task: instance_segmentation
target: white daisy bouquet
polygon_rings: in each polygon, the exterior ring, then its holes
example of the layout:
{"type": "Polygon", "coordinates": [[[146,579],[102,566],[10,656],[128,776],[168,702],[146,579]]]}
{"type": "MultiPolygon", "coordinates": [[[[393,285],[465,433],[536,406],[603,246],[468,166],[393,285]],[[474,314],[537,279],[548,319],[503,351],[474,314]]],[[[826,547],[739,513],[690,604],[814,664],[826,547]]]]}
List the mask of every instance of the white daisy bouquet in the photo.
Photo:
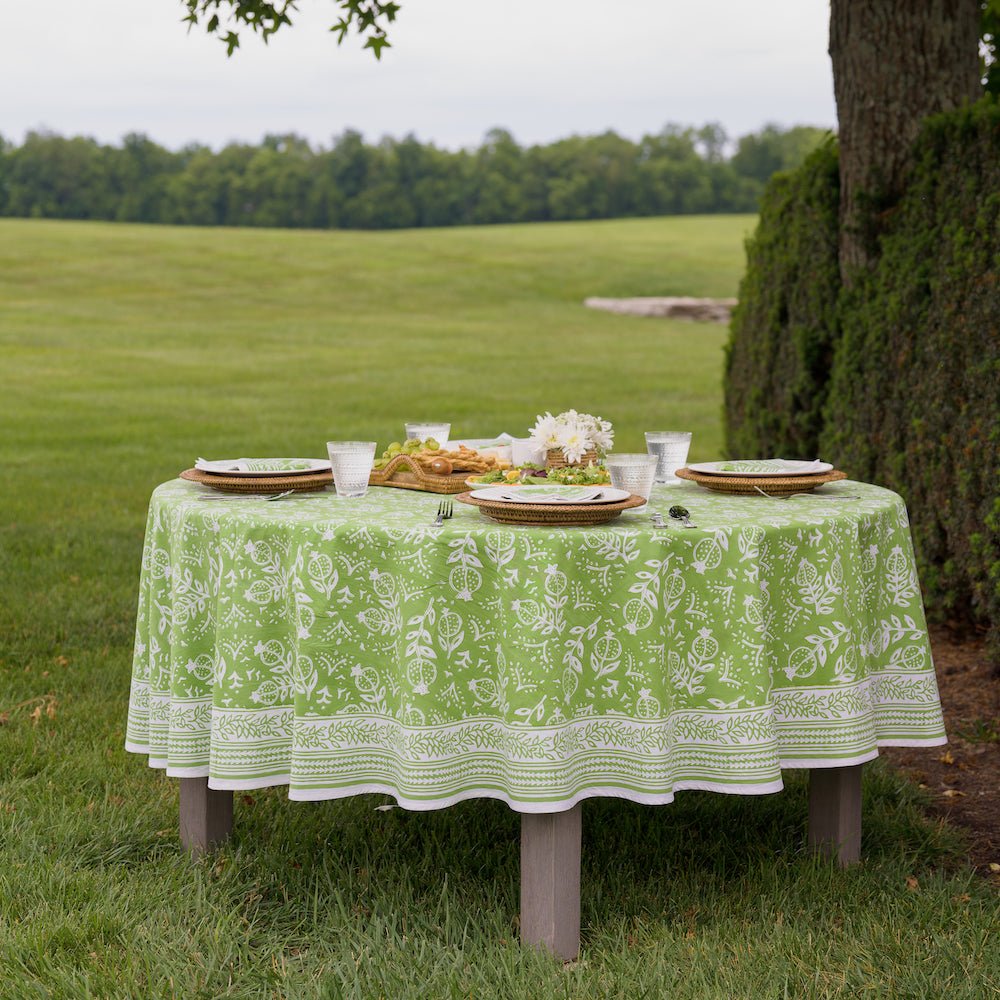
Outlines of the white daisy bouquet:
{"type": "Polygon", "coordinates": [[[578,464],[586,453],[595,451],[603,453],[611,448],[614,434],[612,424],[597,416],[570,410],[553,417],[550,412],[537,416],[535,425],[530,432],[530,440],[535,447],[547,450],[560,450],[568,463],[578,464]]]}

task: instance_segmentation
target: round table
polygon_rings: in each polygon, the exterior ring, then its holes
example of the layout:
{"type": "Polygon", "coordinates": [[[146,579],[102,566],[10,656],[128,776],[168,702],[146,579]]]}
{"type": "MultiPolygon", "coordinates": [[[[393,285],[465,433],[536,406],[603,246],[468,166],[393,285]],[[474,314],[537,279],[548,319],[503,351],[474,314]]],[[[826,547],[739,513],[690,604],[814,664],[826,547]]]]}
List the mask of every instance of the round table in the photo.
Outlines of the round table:
{"type": "MultiPolygon", "coordinates": [[[[554,529],[501,526],[461,503],[442,528],[431,527],[440,496],[376,487],[365,498],[343,501],[330,492],[273,502],[250,498],[204,501],[205,488],[178,479],[157,488],[151,499],[143,557],[126,746],[159,767],[210,792],[288,783],[290,799],[324,799],[369,792],[386,793],[408,809],[434,809],[471,797],[493,797],[549,821],[591,796],[618,796],[649,804],[668,803],[681,788],[756,795],[781,789],[781,768],[829,769],[847,775],[887,745],[939,745],[945,738],[904,503],[894,492],[848,480],[790,500],[728,496],[689,485],[655,487],[648,508],[627,512],[608,526],[554,529]],[[649,515],[677,503],[688,507],[695,529],[673,521],[655,529],[649,515]]],[[[205,792],[189,820],[188,840],[212,840],[212,800],[205,792]]]]}

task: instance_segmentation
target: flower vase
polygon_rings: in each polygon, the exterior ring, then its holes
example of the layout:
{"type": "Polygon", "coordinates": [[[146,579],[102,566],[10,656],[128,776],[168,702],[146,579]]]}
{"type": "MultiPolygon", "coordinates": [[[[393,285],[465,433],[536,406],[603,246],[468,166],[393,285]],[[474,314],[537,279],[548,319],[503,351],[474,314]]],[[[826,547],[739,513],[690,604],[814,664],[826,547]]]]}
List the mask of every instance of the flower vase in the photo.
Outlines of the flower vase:
{"type": "Polygon", "coordinates": [[[585,467],[590,464],[597,465],[598,461],[597,451],[593,450],[585,452],[578,461],[572,462],[568,461],[560,448],[548,449],[546,453],[546,468],[551,469],[569,467],[585,467]]]}

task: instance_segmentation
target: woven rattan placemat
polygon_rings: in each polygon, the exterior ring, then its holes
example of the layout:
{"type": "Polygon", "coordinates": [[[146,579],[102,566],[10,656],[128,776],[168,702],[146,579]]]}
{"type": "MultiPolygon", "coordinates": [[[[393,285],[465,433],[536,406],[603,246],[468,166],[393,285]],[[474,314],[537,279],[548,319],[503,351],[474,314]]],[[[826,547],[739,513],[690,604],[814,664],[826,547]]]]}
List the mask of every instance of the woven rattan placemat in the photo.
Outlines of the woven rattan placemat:
{"type": "Polygon", "coordinates": [[[180,478],[211,487],[222,492],[250,494],[268,494],[290,490],[305,492],[322,490],[332,483],[332,473],[328,471],[312,474],[302,474],[290,476],[232,477],[204,472],[191,468],[180,473],[180,478]]]}
{"type": "Polygon", "coordinates": [[[577,504],[536,504],[495,501],[473,497],[472,492],[466,492],[454,497],[457,501],[478,507],[484,515],[499,523],[544,527],[583,526],[605,524],[618,517],[622,512],[645,504],[647,500],[634,494],[625,500],[607,503],[577,504]]]}
{"type": "Polygon", "coordinates": [[[818,474],[782,477],[762,476],[747,477],[700,474],[686,468],[676,470],[675,476],[694,482],[698,485],[717,492],[730,494],[759,496],[761,491],[773,496],[783,496],[812,491],[818,486],[848,478],[845,472],[835,470],[818,474]]]}

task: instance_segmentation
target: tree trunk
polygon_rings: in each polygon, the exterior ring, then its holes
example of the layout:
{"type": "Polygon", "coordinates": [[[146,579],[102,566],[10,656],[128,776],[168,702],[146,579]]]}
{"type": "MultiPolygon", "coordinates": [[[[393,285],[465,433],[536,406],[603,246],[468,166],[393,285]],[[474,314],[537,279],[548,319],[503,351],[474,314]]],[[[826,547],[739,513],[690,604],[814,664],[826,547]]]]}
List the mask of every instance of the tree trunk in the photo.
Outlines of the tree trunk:
{"type": "Polygon", "coordinates": [[[982,94],[978,53],[980,14],[979,0],[831,0],[830,47],[839,125],[840,176],[840,272],[845,284],[857,269],[874,262],[877,211],[892,204],[900,192],[911,148],[922,118],[975,100],[982,94]]]}

